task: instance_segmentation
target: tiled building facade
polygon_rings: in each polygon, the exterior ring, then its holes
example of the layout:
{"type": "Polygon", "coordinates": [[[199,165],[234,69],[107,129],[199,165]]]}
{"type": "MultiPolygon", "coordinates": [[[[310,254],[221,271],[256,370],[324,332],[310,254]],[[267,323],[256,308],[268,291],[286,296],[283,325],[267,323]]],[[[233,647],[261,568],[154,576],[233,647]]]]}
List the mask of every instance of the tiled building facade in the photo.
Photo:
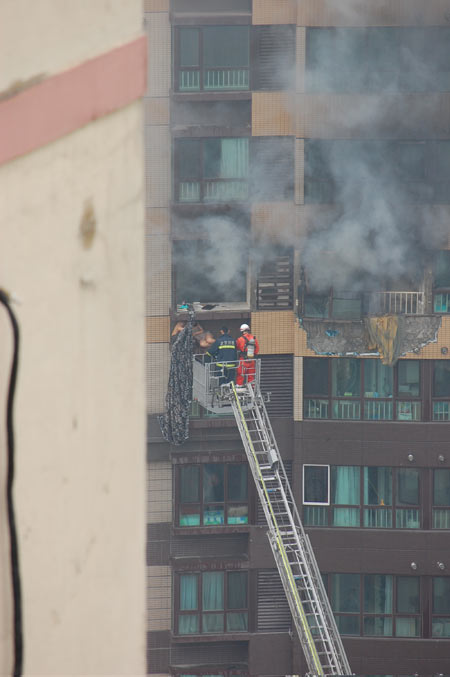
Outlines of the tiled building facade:
{"type": "Polygon", "coordinates": [[[377,2],[307,0],[145,0],[145,28],[149,37],[149,77],[146,101],[148,292],[147,296],[148,490],[148,672],[152,675],[304,675],[306,668],[275,567],[236,424],[227,418],[213,417],[193,406],[189,442],[174,448],[162,441],[155,415],[163,412],[170,357],[170,335],[185,302],[195,303],[197,322],[215,334],[225,322],[235,337],[242,321],[249,322],[261,345],[262,388],[271,392],[269,413],[303,521],[311,538],[353,672],[366,675],[431,675],[449,672],[450,610],[450,460],[448,444],[450,413],[450,208],[450,62],[448,55],[450,4],[447,0],[377,2]]]}

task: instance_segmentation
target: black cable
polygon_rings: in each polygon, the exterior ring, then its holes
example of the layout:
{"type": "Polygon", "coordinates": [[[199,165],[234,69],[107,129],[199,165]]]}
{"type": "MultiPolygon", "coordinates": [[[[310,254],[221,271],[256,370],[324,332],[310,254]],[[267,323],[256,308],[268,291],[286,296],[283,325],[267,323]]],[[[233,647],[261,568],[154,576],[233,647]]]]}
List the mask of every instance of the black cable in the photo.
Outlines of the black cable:
{"type": "Polygon", "coordinates": [[[13,498],[14,462],[14,440],[13,417],[13,406],[18,367],[19,347],[19,327],[15,316],[10,306],[8,293],[0,289],[0,301],[5,307],[10,319],[12,327],[14,344],[8,391],[6,420],[7,432],[7,483],[6,488],[8,521],[10,541],[10,555],[14,613],[14,662],[13,677],[22,677],[23,656],[22,607],[21,594],[21,585],[18,546],[13,498]]]}

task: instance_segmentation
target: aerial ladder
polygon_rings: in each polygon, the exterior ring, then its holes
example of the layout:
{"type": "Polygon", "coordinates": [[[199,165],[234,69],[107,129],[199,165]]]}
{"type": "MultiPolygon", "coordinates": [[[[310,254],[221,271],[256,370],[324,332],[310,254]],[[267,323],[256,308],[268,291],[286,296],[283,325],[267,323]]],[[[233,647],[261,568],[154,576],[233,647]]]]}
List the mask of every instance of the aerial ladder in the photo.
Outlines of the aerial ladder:
{"type": "Polygon", "coordinates": [[[234,382],[225,383],[220,368],[213,363],[204,364],[194,357],[193,376],[193,398],[211,412],[218,413],[233,412],[268,525],[268,534],[271,547],[309,671],[305,677],[320,677],[352,675],[348,660],[336,624],[310,541],[302,525],[265,405],[265,399],[260,388],[260,360],[254,360],[255,373],[253,382],[238,387],[234,382]]]}

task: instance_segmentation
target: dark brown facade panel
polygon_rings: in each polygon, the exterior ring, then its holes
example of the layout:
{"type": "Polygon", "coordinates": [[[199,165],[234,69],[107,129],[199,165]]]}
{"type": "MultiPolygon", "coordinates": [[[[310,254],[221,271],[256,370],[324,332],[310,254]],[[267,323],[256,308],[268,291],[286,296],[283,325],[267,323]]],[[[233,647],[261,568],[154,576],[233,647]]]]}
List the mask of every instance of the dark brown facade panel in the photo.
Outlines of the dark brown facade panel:
{"type": "Polygon", "coordinates": [[[146,549],[148,566],[160,566],[169,564],[169,546],[171,525],[168,523],[160,523],[156,524],[147,524],[147,544],[146,549]]]}
{"type": "Polygon", "coordinates": [[[151,631],[147,633],[147,674],[161,674],[169,671],[170,639],[170,631],[151,631]]]}
{"type": "Polygon", "coordinates": [[[246,557],[248,550],[248,534],[228,534],[224,533],[223,535],[185,536],[177,536],[172,539],[171,544],[171,558],[191,558],[196,557],[209,558],[246,557]]]}
{"type": "Polygon", "coordinates": [[[253,568],[263,568],[270,569],[274,567],[274,560],[267,533],[268,533],[267,527],[262,526],[260,527],[254,527],[251,531],[249,546],[249,556],[250,566],[253,568]]]}
{"type": "Polygon", "coordinates": [[[436,442],[448,442],[448,423],[416,423],[364,422],[304,421],[296,423],[295,436],[304,439],[345,440],[378,441],[382,442],[386,441],[412,443],[420,441],[425,443],[436,442]]]}
{"type": "Polygon", "coordinates": [[[357,674],[384,674],[413,675],[417,673],[422,677],[427,675],[450,674],[450,660],[448,648],[448,641],[426,640],[414,639],[415,640],[399,639],[390,641],[374,638],[367,639],[346,637],[343,642],[348,654],[351,658],[351,668],[357,674]]]}
{"type": "Polygon", "coordinates": [[[292,674],[292,642],[290,636],[286,633],[277,633],[271,634],[259,633],[252,636],[249,643],[249,661],[250,671],[252,675],[264,676],[285,675],[292,674]]]}
{"type": "Polygon", "coordinates": [[[186,643],[188,642],[173,643],[171,650],[171,665],[174,667],[180,666],[225,665],[246,665],[249,657],[248,642],[225,641],[221,642],[214,641],[208,642],[204,641],[203,643],[198,642],[186,643]]]}
{"type": "Polygon", "coordinates": [[[383,530],[357,529],[353,530],[327,529],[307,529],[321,572],[332,572],[362,573],[367,572],[405,575],[416,574],[431,576],[439,576],[440,570],[437,563],[441,561],[445,562],[449,555],[448,534],[436,531],[432,532],[396,530],[383,530]],[[417,569],[411,568],[411,563],[416,563],[417,569]]]}
{"type": "Polygon", "coordinates": [[[167,649],[147,649],[147,674],[163,674],[169,672],[169,659],[170,651],[167,647],[167,649]]]}

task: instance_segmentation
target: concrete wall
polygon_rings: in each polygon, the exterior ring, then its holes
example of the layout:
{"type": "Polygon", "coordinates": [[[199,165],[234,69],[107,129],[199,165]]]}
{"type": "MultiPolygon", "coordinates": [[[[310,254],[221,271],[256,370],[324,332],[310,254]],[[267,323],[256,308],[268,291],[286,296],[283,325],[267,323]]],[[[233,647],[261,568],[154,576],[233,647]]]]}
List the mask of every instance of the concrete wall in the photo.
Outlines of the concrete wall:
{"type": "MultiPolygon", "coordinates": [[[[137,100],[21,157],[0,166],[2,197],[0,204],[0,284],[22,300],[15,308],[21,330],[21,352],[15,409],[16,467],[15,494],[22,578],[26,675],[145,675],[145,617],[146,595],[145,535],[145,362],[143,113],[141,101],[137,100]]],[[[38,72],[55,73],[135,39],[141,32],[141,2],[137,0],[81,0],[77,2],[6,0],[0,6],[0,25],[5,31],[0,40],[0,90],[10,88],[13,81],[25,81],[38,72]]],[[[10,328],[5,311],[0,307],[0,519],[0,675],[12,673],[12,610],[8,536],[4,505],[6,439],[3,426],[8,374],[12,351],[10,328]]]]}

